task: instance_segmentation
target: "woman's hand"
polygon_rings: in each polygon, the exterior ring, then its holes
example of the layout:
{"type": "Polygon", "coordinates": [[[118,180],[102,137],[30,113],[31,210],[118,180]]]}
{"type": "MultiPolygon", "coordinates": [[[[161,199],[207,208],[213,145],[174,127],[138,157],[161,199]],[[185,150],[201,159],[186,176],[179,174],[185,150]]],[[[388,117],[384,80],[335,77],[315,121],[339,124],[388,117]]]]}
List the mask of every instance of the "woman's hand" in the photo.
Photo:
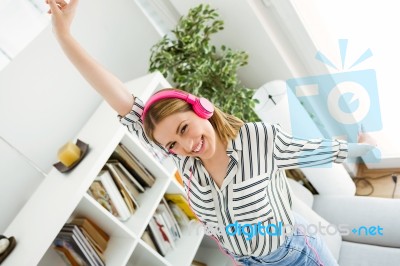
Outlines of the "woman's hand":
{"type": "Polygon", "coordinates": [[[376,139],[371,136],[370,134],[366,133],[364,128],[362,125],[359,133],[358,136],[358,143],[363,144],[368,144],[374,147],[377,147],[377,143],[376,139]]]}
{"type": "Polygon", "coordinates": [[[46,3],[49,4],[50,10],[47,12],[52,15],[53,32],[54,32],[57,38],[61,38],[61,37],[70,33],[70,27],[72,23],[75,13],[78,2],[78,0],[72,0],[68,3],[64,0],[46,0],[46,3]]]}
{"type": "Polygon", "coordinates": [[[377,142],[370,134],[366,133],[362,125],[358,134],[358,143],[348,143],[348,158],[355,157],[353,158],[358,157],[366,155],[368,153],[373,150],[377,148],[377,142]]]}

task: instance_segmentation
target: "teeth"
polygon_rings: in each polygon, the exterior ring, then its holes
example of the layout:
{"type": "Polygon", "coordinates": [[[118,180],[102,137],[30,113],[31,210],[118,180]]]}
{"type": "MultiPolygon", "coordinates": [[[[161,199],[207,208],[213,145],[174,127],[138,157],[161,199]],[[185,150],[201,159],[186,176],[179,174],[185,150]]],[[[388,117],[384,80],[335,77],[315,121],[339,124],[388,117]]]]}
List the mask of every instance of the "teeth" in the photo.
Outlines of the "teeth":
{"type": "Polygon", "coordinates": [[[198,152],[201,148],[203,144],[203,139],[201,139],[201,141],[197,147],[193,150],[194,152],[198,152]]]}

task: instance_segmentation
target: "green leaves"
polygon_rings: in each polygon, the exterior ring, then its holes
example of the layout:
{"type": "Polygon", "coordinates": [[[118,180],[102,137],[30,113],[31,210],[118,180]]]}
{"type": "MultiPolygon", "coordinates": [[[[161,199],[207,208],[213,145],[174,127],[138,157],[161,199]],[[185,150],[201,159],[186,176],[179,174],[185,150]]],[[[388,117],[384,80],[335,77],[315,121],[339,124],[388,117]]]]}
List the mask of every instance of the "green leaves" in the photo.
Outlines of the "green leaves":
{"type": "Polygon", "coordinates": [[[248,62],[248,54],[243,51],[235,51],[222,45],[219,49],[210,43],[211,35],[223,30],[224,26],[223,21],[218,19],[218,13],[208,5],[202,4],[189,10],[189,13],[185,16],[181,17],[176,27],[172,32],[175,38],[165,36],[156,44],[151,48],[150,65],[149,70],[152,72],[158,70],[166,77],[170,76],[177,87],[194,94],[208,98],[225,112],[232,114],[247,122],[252,121],[260,121],[254,111],[255,102],[252,98],[254,91],[242,85],[237,76],[237,71],[239,67],[245,66],[248,62]]]}

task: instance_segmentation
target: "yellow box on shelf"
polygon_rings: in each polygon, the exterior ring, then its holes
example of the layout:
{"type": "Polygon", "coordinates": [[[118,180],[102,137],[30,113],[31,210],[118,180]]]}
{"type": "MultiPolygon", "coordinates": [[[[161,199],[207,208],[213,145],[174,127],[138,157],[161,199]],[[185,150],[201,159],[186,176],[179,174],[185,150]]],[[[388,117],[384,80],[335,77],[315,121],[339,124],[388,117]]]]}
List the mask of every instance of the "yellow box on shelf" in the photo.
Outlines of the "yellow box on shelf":
{"type": "Polygon", "coordinates": [[[75,144],[70,141],[63,146],[59,149],[58,154],[58,158],[60,162],[64,165],[68,167],[70,166],[80,158],[81,151],[79,147],[75,144]]]}

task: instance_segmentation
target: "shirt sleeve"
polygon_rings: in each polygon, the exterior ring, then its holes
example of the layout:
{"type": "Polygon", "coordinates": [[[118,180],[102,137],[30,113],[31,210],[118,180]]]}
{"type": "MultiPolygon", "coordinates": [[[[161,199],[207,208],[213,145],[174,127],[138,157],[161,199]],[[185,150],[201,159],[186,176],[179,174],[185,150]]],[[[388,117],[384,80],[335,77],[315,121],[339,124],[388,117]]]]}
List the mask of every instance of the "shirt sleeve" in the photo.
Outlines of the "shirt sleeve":
{"type": "Polygon", "coordinates": [[[341,163],[346,160],[348,151],[348,146],[346,141],[337,139],[312,139],[308,140],[304,139],[296,138],[285,132],[281,128],[277,123],[276,125],[272,125],[272,129],[274,133],[274,158],[279,168],[287,169],[296,168],[301,168],[322,165],[334,162],[335,163],[341,163]]]}
{"type": "Polygon", "coordinates": [[[136,97],[134,97],[134,103],[130,112],[124,116],[118,115],[119,121],[128,128],[129,131],[135,133],[140,139],[148,144],[150,144],[150,142],[144,132],[143,125],[141,118],[141,116],[143,112],[144,106],[143,101],[136,97]]]}
{"type": "Polygon", "coordinates": [[[136,135],[139,139],[149,150],[152,154],[162,160],[162,157],[167,157],[168,153],[159,145],[149,140],[145,133],[142,120],[141,121],[141,116],[143,112],[144,106],[143,101],[137,97],[134,97],[134,103],[130,112],[124,116],[118,116],[120,123],[127,127],[128,130],[136,135]]]}

